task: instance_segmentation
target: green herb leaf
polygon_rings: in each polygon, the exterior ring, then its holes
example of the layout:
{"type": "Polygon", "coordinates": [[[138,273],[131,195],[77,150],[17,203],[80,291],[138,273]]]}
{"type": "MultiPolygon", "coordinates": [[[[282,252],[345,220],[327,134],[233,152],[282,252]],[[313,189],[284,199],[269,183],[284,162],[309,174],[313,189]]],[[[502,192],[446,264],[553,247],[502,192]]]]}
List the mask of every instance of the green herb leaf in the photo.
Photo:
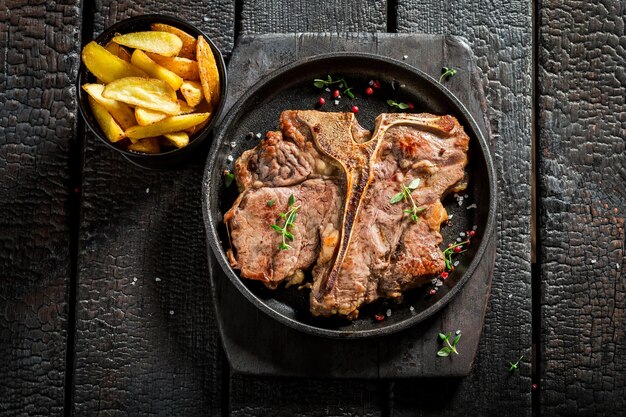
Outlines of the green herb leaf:
{"type": "Polygon", "coordinates": [[[452,346],[456,346],[458,343],[461,337],[461,334],[458,334],[454,339],[452,343],[452,346]]]}
{"type": "Polygon", "coordinates": [[[441,340],[445,340],[449,337],[445,335],[446,334],[440,333],[439,332],[439,337],[441,340]]]}
{"type": "Polygon", "coordinates": [[[408,104],[404,103],[405,102],[401,102],[397,104],[397,107],[404,110],[405,109],[409,108],[408,104]]]}
{"type": "Polygon", "coordinates": [[[396,106],[398,104],[395,101],[391,100],[387,100],[387,104],[392,107],[396,106]]]}
{"type": "Polygon", "coordinates": [[[421,180],[420,178],[416,178],[410,182],[408,186],[409,189],[413,190],[419,187],[421,180]]]}
{"type": "Polygon", "coordinates": [[[440,349],[437,353],[438,356],[443,357],[448,357],[451,352],[451,350],[447,347],[443,347],[445,348],[440,349]]]}
{"type": "Polygon", "coordinates": [[[316,79],[313,84],[314,84],[315,87],[320,88],[324,88],[325,84],[326,85],[324,81],[322,80],[316,79]]]}
{"type": "Polygon", "coordinates": [[[225,183],[226,187],[229,187],[233,182],[235,178],[235,175],[231,172],[227,170],[224,172],[225,183]]]}
{"type": "Polygon", "coordinates": [[[515,363],[511,362],[509,362],[509,369],[508,367],[509,372],[511,372],[518,369],[519,368],[519,364],[524,357],[524,355],[522,355],[515,363]]]}
{"type": "Polygon", "coordinates": [[[271,227],[273,229],[281,233],[282,233],[283,229],[279,226],[275,224],[272,224],[271,227]]]}
{"type": "Polygon", "coordinates": [[[390,204],[395,204],[403,200],[404,198],[404,192],[400,192],[392,197],[391,201],[390,199],[390,204]]]}
{"type": "Polygon", "coordinates": [[[407,103],[401,102],[397,102],[393,100],[387,100],[387,104],[391,107],[395,107],[403,110],[409,108],[409,106],[407,103]]]}
{"type": "Polygon", "coordinates": [[[292,233],[287,231],[284,234],[286,238],[288,238],[290,240],[294,240],[294,237],[292,233]]]}
{"type": "Polygon", "coordinates": [[[295,198],[293,194],[291,194],[288,201],[289,202],[289,206],[293,206],[295,202],[295,198]]]}
{"type": "Polygon", "coordinates": [[[355,97],[355,96],[351,90],[351,88],[347,88],[349,89],[344,90],[344,94],[346,94],[349,98],[354,99],[355,97]]]}
{"type": "Polygon", "coordinates": [[[274,206],[275,204],[275,199],[271,199],[273,200],[269,200],[267,203],[267,206],[270,207],[274,206]]]}
{"type": "Polygon", "coordinates": [[[457,70],[453,68],[443,67],[442,70],[443,73],[441,75],[439,79],[439,83],[440,83],[445,79],[450,78],[456,75],[457,74],[457,70]]]}
{"type": "Polygon", "coordinates": [[[287,250],[291,247],[289,245],[283,242],[282,241],[279,245],[279,249],[283,250],[287,250]]]}

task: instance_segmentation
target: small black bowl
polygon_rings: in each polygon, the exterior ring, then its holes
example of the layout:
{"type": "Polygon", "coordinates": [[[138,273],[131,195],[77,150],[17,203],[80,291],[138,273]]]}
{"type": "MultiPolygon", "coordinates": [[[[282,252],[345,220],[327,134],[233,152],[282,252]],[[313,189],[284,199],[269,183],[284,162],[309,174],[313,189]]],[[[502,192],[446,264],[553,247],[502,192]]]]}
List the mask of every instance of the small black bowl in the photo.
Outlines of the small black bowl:
{"type": "Polygon", "coordinates": [[[81,89],[83,84],[96,82],[95,78],[81,61],[77,79],[77,93],[80,112],[87,126],[99,139],[109,147],[120,153],[129,161],[146,168],[169,168],[180,164],[196,154],[199,147],[208,137],[223,111],[227,90],[227,78],[225,62],[219,49],[206,34],[194,26],[184,21],[174,17],[157,14],[150,14],[129,18],[112,25],[99,35],[95,40],[98,44],[105,46],[116,34],[150,30],[150,23],[164,23],[178,28],[196,37],[202,35],[209,44],[216,59],[220,80],[220,92],[221,100],[211,117],[211,121],[198,133],[192,137],[189,144],[185,147],[156,154],[147,154],[130,151],[121,148],[110,142],[103,133],[92,113],[88,100],[88,94],[81,89]]]}

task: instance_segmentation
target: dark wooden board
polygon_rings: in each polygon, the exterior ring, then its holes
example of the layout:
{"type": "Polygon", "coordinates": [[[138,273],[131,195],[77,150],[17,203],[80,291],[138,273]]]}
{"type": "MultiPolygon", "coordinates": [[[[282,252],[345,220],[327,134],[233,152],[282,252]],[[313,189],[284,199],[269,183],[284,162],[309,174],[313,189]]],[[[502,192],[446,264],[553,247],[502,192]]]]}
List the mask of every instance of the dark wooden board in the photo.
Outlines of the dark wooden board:
{"type": "MultiPolygon", "coordinates": [[[[349,378],[395,378],[437,376],[463,376],[469,373],[481,333],[490,284],[495,241],[492,240],[482,265],[463,290],[442,313],[427,322],[396,335],[365,341],[342,341],[310,336],[289,328],[262,314],[234,288],[212,258],[212,281],[216,283],[216,304],[222,338],[229,361],[235,372],[258,375],[349,378]],[[438,348],[437,333],[463,328],[463,355],[450,360],[436,359],[435,354],[438,348]]],[[[459,69],[459,74],[446,84],[467,107],[484,131],[484,116],[482,111],[485,101],[481,86],[477,81],[477,70],[471,51],[460,38],[432,35],[353,34],[310,34],[248,35],[240,38],[229,65],[230,81],[230,93],[227,108],[263,75],[290,62],[323,52],[340,51],[369,52],[392,57],[420,68],[425,67],[421,57],[428,56],[432,64],[426,68],[432,75],[437,76],[444,61],[459,69]]]]}
{"type": "Polygon", "coordinates": [[[485,87],[488,106],[486,112],[494,143],[499,185],[498,249],[490,303],[487,314],[485,328],[472,374],[456,383],[426,381],[400,382],[395,384],[392,409],[394,416],[415,415],[504,415],[519,416],[531,414],[531,215],[532,97],[532,3],[528,0],[481,2],[476,0],[440,1],[397,0],[397,28],[399,32],[420,32],[458,35],[467,38],[477,59],[485,87]],[[507,370],[508,362],[525,355],[519,373],[510,376],[507,370]]]}
{"type": "MultiPolygon", "coordinates": [[[[223,363],[209,290],[206,254],[202,224],[200,188],[203,160],[193,161],[181,168],[167,171],[150,171],[135,167],[103,145],[90,133],[85,138],[82,221],[81,225],[77,298],[76,345],[73,396],[74,415],[160,415],[187,416],[220,414],[222,399],[221,383],[223,363]]],[[[138,14],[161,13],[180,17],[206,31],[227,55],[233,47],[234,15],[233,0],[205,2],[185,1],[168,3],[120,1],[97,2],[94,11],[94,35],[123,18],[138,14]]]]}
{"type": "Polygon", "coordinates": [[[62,415],[64,407],[64,386],[68,321],[68,300],[71,268],[70,247],[72,184],[70,179],[71,149],[75,142],[76,108],[73,91],[73,82],[78,66],[78,43],[80,28],[80,1],[67,1],[61,4],[6,0],[0,8],[0,296],[0,415],[62,415]]]}
{"type": "Polygon", "coordinates": [[[624,278],[626,197],[626,45],[625,26],[626,6],[624,1],[578,2],[568,0],[557,3],[540,1],[539,27],[538,80],[539,163],[541,223],[541,312],[542,316],[541,411],[543,415],[624,415],[626,411],[626,282],[624,278]]]}

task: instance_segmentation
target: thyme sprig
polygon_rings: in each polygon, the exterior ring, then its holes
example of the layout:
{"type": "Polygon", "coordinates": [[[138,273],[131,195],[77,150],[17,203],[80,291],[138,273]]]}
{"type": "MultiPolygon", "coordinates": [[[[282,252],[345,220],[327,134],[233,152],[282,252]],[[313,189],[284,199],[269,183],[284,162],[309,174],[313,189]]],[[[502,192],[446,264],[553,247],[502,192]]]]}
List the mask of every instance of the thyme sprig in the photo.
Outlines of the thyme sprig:
{"type": "Polygon", "coordinates": [[[512,372],[518,369],[519,368],[519,364],[524,357],[524,355],[522,355],[515,363],[511,362],[509,362],[509,369],[508,367],[509,372],[512,372]]]}
{"type": "Polygon", "coordinates": [[[463,245],[470,244],[470,239],[464,241],[453,244],[446,248],[443,252],[445,261],[446,269],[451,270],[453,269],[452,262],[452,255],[457,254],[463,253],[467,251],[467,249],[463,249],[463,245]],[[460,248],[457,250],[454,248],[460,248]]]}
{"type": "Polygon", "coordinates": [[[451,342],[452,334],[453,333],[449,332],[447,334],[439,333],[439,337],[443,342],[444,346],[437,352],[437,356],[444,357],[448,357],[451,353],[458,354],[457,345],[461,337],[461,335],[458,331],[456,335],[451,342]]]}
{"type": "Polygon", "coordinates": [[[231,172],[229,170],[225,170],[224,172],[224,176],[225,186],[228,187],[232,184],[235,178],[235,175],[231,172]]]}
{"type": "Polygon", "coordinates": [[[289,210],[285,213],[279,213],[279,217],[286,221],[283,227],[281,227],[276,224],[272,224],[271,227],[277,232],[282,235],[282,241],[279,245],[279,249],[284,250],[290,249],[292,247],[285,241],[288,240],[294,241],[294,236],[289,230],[290,226],[292,228],[296,218],[296,212],[301,206],[295,206],[295,198],[293,194],[289,197],[289,210]]]}
{"type": "Polygon", "coordinates": [[[443,80],[446,79],[450,78],[456,75],[458,71],[457,70],[453,68],[443,67],[442,70],[443,72],[439,78],[439,83],[442,83],[443,80]]]}
{"type": "Polygon", "coordinates": [[[315,87],[320,88],[328,87],[332,85],[339,84],[339,87],[343,89],[342,93],[348,96],[349,98],[354,99],[355,97],[354,93],[352,92],[352,88],[348,86],[348,85],[344,78],[333,80],[332,76],[327,74],[327,80],[319,79],[314,79],[314,83],[313,83],[315,87]]]}
{"type": "Polygon", "coordinates": [[[427,209],[424,207],[417,207],[411,193],[413,189],[414,190],[419,187],[420,183],[420,178],[416,178],[407,185],[401,184],[401,191],[392,197],[389,204],[395,204],[401,201],[407,201],[411,204],[411,208],[403,210],[405,214],[409,214],[412,220],[417,223],[419,220],[419,216],[427,209]]]}
{"type": "Polygon", "coordinates": [[[393,100],[389,99],[391,100],[387,100],[387,104],[391,107],[396,107],[403,110],[407,109],[410,107],[409,104],[402,102],[397,102],[393,100]]]}

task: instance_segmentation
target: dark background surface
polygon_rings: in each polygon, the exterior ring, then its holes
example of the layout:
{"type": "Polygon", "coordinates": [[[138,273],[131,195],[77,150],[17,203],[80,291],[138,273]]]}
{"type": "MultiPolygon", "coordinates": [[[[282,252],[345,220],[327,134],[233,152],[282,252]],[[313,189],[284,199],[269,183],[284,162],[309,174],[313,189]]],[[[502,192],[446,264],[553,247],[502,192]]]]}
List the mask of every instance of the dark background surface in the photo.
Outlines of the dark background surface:
{"type": "Polygon", "coordinates": [[[624,252],[626,84],[625,5],[619,1],[488,1],[344,0],[322,1],[262,0],[157,2],[153,1],[48,1],[6,0],[0,9],[0,311],[0,415],[178,415],[301,416],[570,415],[618,415],[626,409],[626,286],[623,276],[624,252]],[[107,27],[127,16],[155,12],[180,16],[208,32],[227,56],[240,34],[283,32],[411,32],[465,36],[474,50],[484,87],[498,173],[499,202],[497,259],[485,326],[471,375],[465,378],[398,381],[284,379],[231,375],[221,349],[209,289],[200,194],[203,158],[178,171],[152,172],[133,167],[88,134],[77,117],[74,83],[82,44],[107,27]],[[509,361],[531,349],[514,376],[505,371],[509,361]]]}

